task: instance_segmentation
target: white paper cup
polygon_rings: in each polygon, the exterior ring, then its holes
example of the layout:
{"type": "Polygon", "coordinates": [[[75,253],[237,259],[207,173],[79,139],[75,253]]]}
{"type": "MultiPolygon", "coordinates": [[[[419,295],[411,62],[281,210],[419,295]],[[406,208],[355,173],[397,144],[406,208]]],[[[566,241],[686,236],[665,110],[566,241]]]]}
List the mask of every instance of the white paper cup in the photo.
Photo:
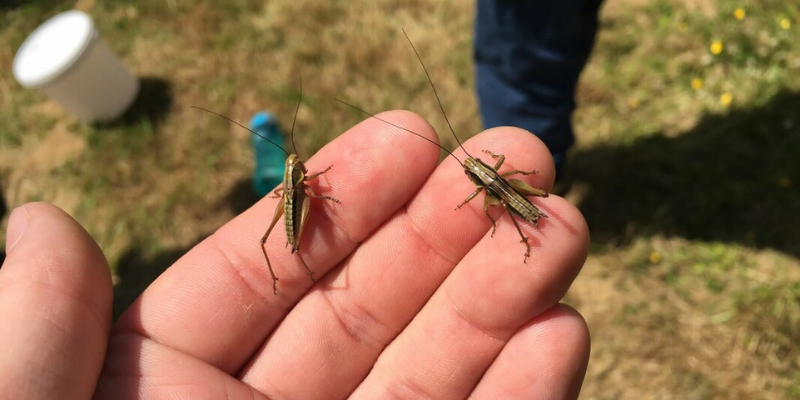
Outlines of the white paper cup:
{"type": "Polygon", "coordinates": [[[129,72],[121,61],[108,47],[99,36],[90,17],[82,12],[74,10],[55,15],[33,31],[21,46],[15,56],[13,70],[16,79],[22,86],[39,89],[85,122],[107,122],[115,119],[123,114],[133,102],[139,90],[139,81],[129,72]]]}

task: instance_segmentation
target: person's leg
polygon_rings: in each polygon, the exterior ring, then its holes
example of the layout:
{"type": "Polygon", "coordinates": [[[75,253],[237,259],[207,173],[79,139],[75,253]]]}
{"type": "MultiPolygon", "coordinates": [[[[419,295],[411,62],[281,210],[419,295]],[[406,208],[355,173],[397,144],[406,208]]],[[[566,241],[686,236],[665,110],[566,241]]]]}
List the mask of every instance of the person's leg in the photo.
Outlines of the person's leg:
{"type": "Polygon", "coordinates": [[[500,0],[478,0],[475,25],[474,54],[477,78],[476,84],[480,108],[485,128],[508,125],[524,128],[540,137],[553,154],[557,167],[561,167],[566,151],[574,142],[571,115],[575,107],[574,94],[576,83],[590,53],[595,37],[600,0],[530,1],[500,0]]]}

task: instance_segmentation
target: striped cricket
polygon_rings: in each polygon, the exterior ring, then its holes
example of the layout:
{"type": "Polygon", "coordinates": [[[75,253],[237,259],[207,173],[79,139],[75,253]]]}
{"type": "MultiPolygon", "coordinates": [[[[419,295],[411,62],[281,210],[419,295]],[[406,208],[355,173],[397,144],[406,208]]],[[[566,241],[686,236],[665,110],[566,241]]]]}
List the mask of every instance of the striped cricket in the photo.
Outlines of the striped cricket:
{"type": "Polygon", "coordinates": [[[514,174],[529,175],[538,173],[538,171],[511,170],[502,174],[498,172],[505,160],[505,155],[496,154],[488,150],[482,151],[497,161],[493,166],[477,158],[471,156],[463,146],[450,123],[430,75],[423,62],[421,57],[405,31],[403,32],[422,66],[439,105],[440,109],[451,132],[461,148],[467,156],[463,162],[450,151],[439,144],[418,133],[378,117],[358,107],[338,99],[335,100],[381,121],[417,136],[439,147],[459,162],[467,176],[476,188],[463,202],[456,207],[457,210],[475,198],[480,192],[485,192],[483,208],[485,214],[492,223],[492,238],[496,232],[496,221],[489,213],[489,206],[501,206],[508,212],[515,227],[521,238],[521,242],[526,246],[523,262],[526,263],[530,255],[531,248],[528,237],[524,235],[518,223],[514,217],[515,216],[538,227],[538,220],[548,216],[529,200],[527,196],[548,197],[548,192],[535,188],[520,180],[508,178],[514,174]]]}
{"type": "Polygon", "coordinates": [[[294,128],[302,97],[302,79],[300,86],[300,94],[291,129],[291,138],[294,154],[290,154],[280,145],[224,115],[203,108],[192,106],[193,107],[217,115],[237,125],[262,138],[281,149],[287,156],[283,181],[282,185],[273,191],[272,198],[283,198],[278,203],[270,225],[260,240],[261,248],[267,263],[273,286],[273,293],[277,296],[277,283],[279,279],[275,274],[266,250],[266,241],[275,226],[283,215],[287,241],[286,246],[291,245],[291,254],[297,253],[310,279],[315,283],[314,272],[308,266],[299,252],[301,238],[308,219],[310,207],[310,198],[330,200],[340,205],[340,201],[332,197],[324,195],[317,195],[307,183],[332,169],[332,165],[320,172],[309,174],[303,162],[297,154],[297,150],[294,141],[294,128]]]}

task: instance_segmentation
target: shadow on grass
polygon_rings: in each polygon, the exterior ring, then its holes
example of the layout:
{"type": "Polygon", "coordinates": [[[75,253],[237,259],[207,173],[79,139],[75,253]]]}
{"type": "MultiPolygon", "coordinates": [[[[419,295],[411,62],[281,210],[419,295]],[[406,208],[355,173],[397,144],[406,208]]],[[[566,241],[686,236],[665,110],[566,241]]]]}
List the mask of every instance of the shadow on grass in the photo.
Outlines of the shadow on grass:
{"type": "Polygon", "coordinates": [[[0,11],[9,11],[14,10],[22,6],[25,3],[21,0],[7,0],[5,1],[0,3],[0,11]]]}
{"type": "MultiPolygon", "coordinates": [[[[117,265],[117,275],[119,280],[114,289],[113,317],[115,321],[157,277],[195,246],[211,234],[206,234],[197,237],[189,246],[182,248],[169,249],[151,256],[139,247],[134,247],[122,256],[117,265]]],[[[238,182],[230,191],[218,207],[230,208],[237,215],[245,211],[261,198],[253,191],[251,179],[247,178],[238,182]]]]}
{"type": "Polygon", "coordinates": [[[166,80],[156,77],[145,76],[140,78],[140,89],[133,103],[127,111],[119,118],[112,122],[95,124],[94,126],[100,128],[115,128],[141,124],[141,120],[147,120],[155,129],[161,123],[170,112],[174,101],[174,97],[170,83],[166,80]]]}
{"type": "Polygon", "coordinates": [[[756,248],[772,248],[794,256],[800,256],[800,233],[796,223],[800,209],[800,93],[782,92],[763,105],[748,109],[732,110],[728,115],[708,115],[691,130],[673,139],[658,134],[637,140],[628,145],[606,145],[574,153],[569,166],[572,183],[586,185],[589,190],[578,205],[589,223],[593,242],[603,244],[626,245],[633,237],[659,234],[697,240],[733,242],[756,248]]]}
{"type": "Polygon", "coordinates": [[[70,2],[63,0],[3,0],[0,4],[0,11],[10,11],[26,7],[33,9],[43,9],[54,13],[62,9],[68,9],[70,2]]]}
{"type": "Polygon", "coordinates": [[[253,181],[248,177],[237,182],[224,198],[222,203],[228,206],[232,212],[237,216],[248,209],[261,199],[255,192],[253,188],[253,181]]]}
{"type": "Polygon", "coordinates": [[[106,123],[94,123],[84,130],[84,137],[91,151],[86,156],[92,165],[109,165],[109,175],[114,171],[114,167],[123,160],[136,166],[135,170],[140,173],[137,179],[146,179],[145,175],[154,167],[153,163],[163,163],[168,158],[164,152],[169,148],[162,143],[161,124],[170,114],[173,104],[173,94],[169,81],[153,77],[141,77],[140,82],[140,90],[131,107],[119,119],[106,123]]]}

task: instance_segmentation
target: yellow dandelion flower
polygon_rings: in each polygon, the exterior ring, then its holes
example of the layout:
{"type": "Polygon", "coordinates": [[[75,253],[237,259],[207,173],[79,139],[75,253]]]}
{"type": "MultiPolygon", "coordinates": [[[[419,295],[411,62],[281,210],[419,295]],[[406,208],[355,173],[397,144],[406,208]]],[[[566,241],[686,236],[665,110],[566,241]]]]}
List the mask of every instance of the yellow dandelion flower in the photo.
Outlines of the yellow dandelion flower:
{"type": "Polygon", "coordinates": [[[710,52],[715,55],[719,55],[723,50],[723,45],[722,41],[718,40],[714,40],[711,44],[709,48],[710,52]]]}
{"type": "Polygon", "coordinates": [[[704,83],[702,79],[698,78],[693,78],[691,82],[691,88],[695,90],[699,90],[703,88],[704,87],[704,83]]]}
{"type": "Polygon", "coordinates": [[[651,263],[655,264],[661,261],[661,256],[659,252],[654,251],[650,253],[649,259],[651,263]]]}
{"type": "Polygon", "coordinates": [[[639,104],[639,99],[635,97],[631,97],[627,99],[627,104],[629,108],[634,109],[638,108],[639,104]]]}
{"type": "Polygon", "coordinates": [[[726,107],[730,105],[733,99],[733,98],[732,94],[728,92],[725,92],[721,94],[719,99],[720,103],[723,107],[726,107]]]}
{"type": "Polygon", "coordinates": [[[783,176],[785,177],[781,177],[777,180],[777,184],[782,187],[785,188],[787,188],[791,186],[792,182],[790,178],[783,176]]]}
{"type": "Polygon", "coordinates": [[[787,19],[785,18],[780,21],[780,25],[782,29],[787,30],[791,27],[791,22],[787,19]]]}
{"type": "Polygon", "coordinates": [[[744,19],[746,15],[745,10],[741,8],[737,8],[736,10],[735,8],[734,14],[733,14],[736,19],[740,20],[744,19]]]}

